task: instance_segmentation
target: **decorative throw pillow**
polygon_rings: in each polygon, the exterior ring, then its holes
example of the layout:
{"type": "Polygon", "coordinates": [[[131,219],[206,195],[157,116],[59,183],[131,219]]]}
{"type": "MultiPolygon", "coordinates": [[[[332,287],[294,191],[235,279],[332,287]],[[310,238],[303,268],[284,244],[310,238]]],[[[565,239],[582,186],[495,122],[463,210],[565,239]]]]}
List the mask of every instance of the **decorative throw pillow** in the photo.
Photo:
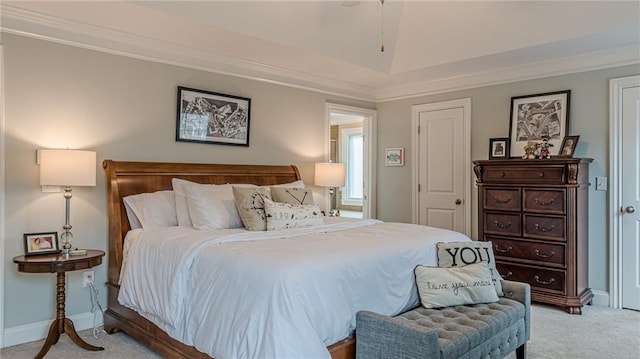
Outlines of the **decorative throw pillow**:
{"type": "Polygon", "coordinates": [[[322,217],[321,211],[318,204],[304,205],[294,205],[286,203],[280,203],[265,199],[265,208],[267,223],[267,230],[278,230],[290,228],[297,228],[320,225],[324,224],[322,217]]]}
{"type": "Polygon", "coordinates": [[[184,186],[187,200],[189,215],[194,229],[203,230],[215,230],[237,228],[243,227],[243,223],[235,205],[233,192],[231,186],[227,184],[223,185],[188,184],[184,186]]]}
{"type": "Polygon", "coordinates": [[[448,268],[436,267],[429,267],[418,265],[414,270],[416,278],[416,282],[421,303],[425,308],[436,308],[460,305],[497,302],[499,299],[493,285],[490,271],[487,263],[482,261],[477,263],[464,266],[460,266],[448,268]]]}
{"type": "Polygon", "coordinates": [[[302,205],[313,204],[313,198],[312,191],[306,189],[300,188],[273,187],[271,188],[271,197],[274,202],[287,203],[295,205],[302,205]]]}
{"type": "Polygon", "coordinates": [[[267,229],[267,225],[265,211],[265,199],[269,199],[271,198],[268,187],[243,187],[233,186],[233,196],[235,200],[235,205],[242,221],[246,229],[253,231],[264,231],[267,229]]]}
{"type": "Polygon", "coordinates": [[[124,203],[131,229],[141,228],[148,229],[163,227],[177,226],[177,219],[174,195],[173,191],[167,190],[151,193],[143,193],[135,195],[131,195],[123,198],[124,203]]]}
{"type": "Polygon", "coordinates": [[[275,185],[270,186],[270,187],[283,188],[305,188],[305,185],[303,181],[302,180],[298,180],[293,182],[275,185]]]}
{"type": "Polygon", "coordinates": [[[492,242],[488,241],[472,241],[468,242],[441,242],[437,243],[438,267],[458,267],[476,263],[481,261],[486,262],[490,270],[497,295],[503,296],[501,282],[502,278],[496,268],[494,255],[492,247],[492,242]]]}

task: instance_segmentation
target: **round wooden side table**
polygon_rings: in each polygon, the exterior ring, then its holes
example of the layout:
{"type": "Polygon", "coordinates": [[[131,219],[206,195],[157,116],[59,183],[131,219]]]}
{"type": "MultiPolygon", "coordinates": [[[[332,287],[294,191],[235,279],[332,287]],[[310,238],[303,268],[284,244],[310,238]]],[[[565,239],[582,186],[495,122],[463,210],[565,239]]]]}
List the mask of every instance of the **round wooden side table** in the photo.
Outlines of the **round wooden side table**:
{"type": "Polygon", "coordinates": [[[86,255],[73,256],[61,254],[56,254],[32,256],[17,256],[13,258],[13,261],[18,264],[18,271],[26,273],[57,273],[57,296],[56,294],[57,310],[56,318],[52,323],[49,329],[47,337],[43,346],[40,351],[35,357],[35,359],[43,358],[53,344],[57,343],[61,334],[66,333],[75,344],[87,350],[94,351],[104,350],[104,348],[91,345],[80,338],[75,329],[72,322],[65,314],[65,272],[91,268],[100,265],[105,252],[100,250],[88,250],[86,255]]]}

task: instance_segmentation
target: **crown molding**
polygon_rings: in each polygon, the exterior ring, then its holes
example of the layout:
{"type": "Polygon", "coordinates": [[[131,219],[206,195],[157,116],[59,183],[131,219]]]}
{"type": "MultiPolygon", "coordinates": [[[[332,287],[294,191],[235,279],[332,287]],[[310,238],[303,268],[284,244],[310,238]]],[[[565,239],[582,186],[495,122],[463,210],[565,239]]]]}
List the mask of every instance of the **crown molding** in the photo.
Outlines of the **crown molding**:
{"type": "Polygon", "coordinates": [[[384,102],[480,87],[620,66],[640,63],[637,43],[631,45],[562,58],[505,68],[425,81],[414,82],[398,86],[379,86],[375,88],[252,61],[179,44],[42,14],[0,3],[1,20],[0,28],[3,32],[10,33],[112,54],[243,78],[358,100],[373,102],[384,102]]]}
{"type": "Polygon", "coordinates": [[[374,101],[374,88],[260,63],[179,44],[97,26],[34,12],[0,3],[1,21],[0,28],[3,32],[15,34],[112,54],[157,62],[270,83],[365,101],[374,101]]]}
{"type": "Polygon", "coordinates": [[[383,102],[404,99],[474,88],[562,75],[635,64],[640,64],[639,43],[625,46],[567,57],[506,68],[453,77],[415,83],[399,86],[380,87],[376,92],[376,102],[383,102]]]}

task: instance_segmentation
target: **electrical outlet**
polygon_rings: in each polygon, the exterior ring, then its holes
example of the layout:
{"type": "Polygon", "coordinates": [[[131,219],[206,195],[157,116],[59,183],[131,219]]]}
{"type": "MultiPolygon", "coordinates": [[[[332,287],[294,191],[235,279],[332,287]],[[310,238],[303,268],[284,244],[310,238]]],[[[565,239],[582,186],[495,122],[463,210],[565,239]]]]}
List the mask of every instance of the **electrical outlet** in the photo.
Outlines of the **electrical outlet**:
{"type": "Polygon", "coordinates": [[[596,177],[596,188],[594,188],[598,191],[606,191],[607,189],[607,177],[596,177]]]}
{"type": "Polygon", "coordinates": [[[94,282],[94,272],[92,269],[91,271],[87,271],[83,272],[83,287],[86,287],[94,282]]]}

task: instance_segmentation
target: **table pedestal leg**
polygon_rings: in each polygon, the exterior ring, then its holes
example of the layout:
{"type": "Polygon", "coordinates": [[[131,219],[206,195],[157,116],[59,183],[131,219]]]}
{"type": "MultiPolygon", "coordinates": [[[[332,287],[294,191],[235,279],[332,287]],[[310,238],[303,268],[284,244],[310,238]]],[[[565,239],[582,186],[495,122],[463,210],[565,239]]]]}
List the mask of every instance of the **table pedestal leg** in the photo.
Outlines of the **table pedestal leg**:
{"type": "Polygon", "coordinates": [[[94,351],[104,350],[104,348],[91,345],[82,340],[77,333],[70,319],[66,318],[65,311],[65,272],[57,272],[57,311],[56,318],[51,325],[49,329],[48,335],[43,346],[40,351],[36,356],[35,359],[39,359],[43,358],[50,348],[53,345],[57,343],[61,334],[65,332],[74,343],[84,349],[94,351]]]}

